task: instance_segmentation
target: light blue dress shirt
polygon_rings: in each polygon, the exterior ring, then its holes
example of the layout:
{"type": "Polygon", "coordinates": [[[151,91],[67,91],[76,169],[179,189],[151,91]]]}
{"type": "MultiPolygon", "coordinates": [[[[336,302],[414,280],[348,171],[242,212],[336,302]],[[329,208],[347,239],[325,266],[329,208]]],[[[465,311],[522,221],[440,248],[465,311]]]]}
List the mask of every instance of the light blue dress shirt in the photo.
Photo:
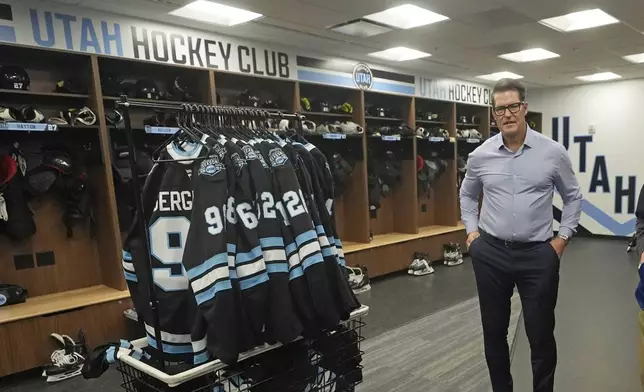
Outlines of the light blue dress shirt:
{"type": "Polygon", "coordinates": [[[481,229],[489,234],[506,241],[546,241],[551,239],[553,234],[553,196],[555,188],[561,196],[564,204],[559,233],[570,237],[575,233],[580,218],[583,197],[570,160],[566,150],[562,145],[528,127],[524,145],[515,154],[504,145],[501,133],[491,137],[469,155],[466,175],[460,190],[460,203],[462,220],[468,234],[481,229]],[[483,201],[479,219],[479,195],[483,190],[483,201]]]}

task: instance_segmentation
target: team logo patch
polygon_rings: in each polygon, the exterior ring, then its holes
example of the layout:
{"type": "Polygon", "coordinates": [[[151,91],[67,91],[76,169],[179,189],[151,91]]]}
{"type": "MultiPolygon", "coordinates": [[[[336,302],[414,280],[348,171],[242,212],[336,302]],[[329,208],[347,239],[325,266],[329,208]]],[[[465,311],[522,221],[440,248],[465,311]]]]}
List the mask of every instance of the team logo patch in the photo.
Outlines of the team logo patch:
{"type": "Polygon", "coordinates": [[[224,169],[224,165],[216,158],[209,158],[202,161],[199,170],[199,176],[213,176],[220,172],[224,169]]]}
{"type": "Polygon", "coordinates": [[[269,158],[270,162],[273,167],[285,165],[288,160],[288,158],[280,148],[275,148],[269,151],[269,158]]]}
{"type": "Polygon", "coordinates": [[[253,148],[249,145],[245,145],[241,148],[244,153],[246,160],[254,160],[259,159],[258,155],[253,148]]]}
{"type": "Polygon", "coordinates": [[[221,146],[217,144],[210,147],[215,151],[215,152],[217,156],[219,156],[220,160],[224,158],[226,153],[225,149],[221,146]]]}
{"type": "Polygon", "coordinates": [[[246,163],[246,162],[243,158],[242,159],[238,153],[234,153],[230,155],[232,162],[236,169],[238,176],[241,172],[243,167],[246,163]]]}

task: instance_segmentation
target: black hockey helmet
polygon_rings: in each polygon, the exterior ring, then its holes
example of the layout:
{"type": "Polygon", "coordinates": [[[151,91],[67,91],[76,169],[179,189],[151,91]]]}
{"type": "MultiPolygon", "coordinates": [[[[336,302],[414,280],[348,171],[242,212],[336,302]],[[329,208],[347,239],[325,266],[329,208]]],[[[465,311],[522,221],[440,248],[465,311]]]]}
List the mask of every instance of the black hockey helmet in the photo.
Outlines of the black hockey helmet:
{"type": "Polygon", "coordinates": [[[0,66],[0,88],[6,89],[19,90],[28,90],[30,85],[30,79],[27,72],[24,68],[16,66],[6,65],[0,66]]]}
{"type": "Polygon", "coordinates": [[[76,94],[87,94],[88,90],[87,86],[76,77],[70,77],[70,78],[58,81],[55,88],[55,92],[59,93],[76,94]]]}
{"type": "Polygon", "coordinates": [[[141,79],[136,82],[135,89],[135,93],[137,98],[151,99],[158,100],[159,98],[159,90],[156,84],[153,80],[149,79],[141,79]]]}
{"type": "Polygon", "coordinates": [[[117,74],[111,73],[109,74],[101,75],[101,80],[102,92],[104,96],[118,96],[124,93],[122,83],[123,85],[123,80],[121,76],[117,74]]]}
{"type": "Polygon", "coordinates": [[[0,307],[23,303],[26,301],[28,294],[27,290],[22,287],[16,285],[10,284],[0,284],[0,307]]]}
{"type": "Polygon", "coordinates": [[[242,91],[239,96],[237,101],[237,105],[243,107],[252,107],[256,108],[260,106],[260,99],[257,95],[250,91],[251,90],[245,89],[247,90],[242,91]]]}
{"type": "Polygon", "coordinates": [[[174,100],[183,101],[195,101],[195,97],[194,90],[193,86],[186,82],[186,79],[180,76],[176,76],[169,84],[169,93],[170,97],[174,100]]]}

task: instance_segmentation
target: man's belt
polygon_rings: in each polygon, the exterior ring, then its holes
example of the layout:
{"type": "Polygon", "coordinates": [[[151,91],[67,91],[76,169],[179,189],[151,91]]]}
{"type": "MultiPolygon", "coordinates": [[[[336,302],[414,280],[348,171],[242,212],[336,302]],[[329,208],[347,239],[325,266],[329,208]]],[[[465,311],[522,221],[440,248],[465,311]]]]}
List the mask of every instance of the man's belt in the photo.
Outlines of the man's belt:
{"type": "Polygon", "coordinates": [[[525,249],[530,248],[544,243],[547,241],[531,241],[527,242],[515,241],[509,241],[498,238],[487,233],[479,229],[479,233],[483,239],[491,243],[497,244],[506,248],[511,249],[525,249]]]}

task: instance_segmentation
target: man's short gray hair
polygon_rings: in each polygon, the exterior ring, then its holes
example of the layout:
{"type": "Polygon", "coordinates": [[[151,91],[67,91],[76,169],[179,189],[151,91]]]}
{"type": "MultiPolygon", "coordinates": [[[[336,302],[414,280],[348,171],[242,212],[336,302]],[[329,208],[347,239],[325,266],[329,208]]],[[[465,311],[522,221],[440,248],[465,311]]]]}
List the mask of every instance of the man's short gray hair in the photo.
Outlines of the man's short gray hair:
{"type": "Polygon", "coordinates": [[[494,86],[492,93],[492,100],[493,106],[495,105],[494,98],[494,94],[503,92],[512,91],[516,91],[519,95],[521,101],[523,102],[526,100],[527,90],[526,86],[523,83],[515,79],[505,78],[498,81],[494,86]]]}

